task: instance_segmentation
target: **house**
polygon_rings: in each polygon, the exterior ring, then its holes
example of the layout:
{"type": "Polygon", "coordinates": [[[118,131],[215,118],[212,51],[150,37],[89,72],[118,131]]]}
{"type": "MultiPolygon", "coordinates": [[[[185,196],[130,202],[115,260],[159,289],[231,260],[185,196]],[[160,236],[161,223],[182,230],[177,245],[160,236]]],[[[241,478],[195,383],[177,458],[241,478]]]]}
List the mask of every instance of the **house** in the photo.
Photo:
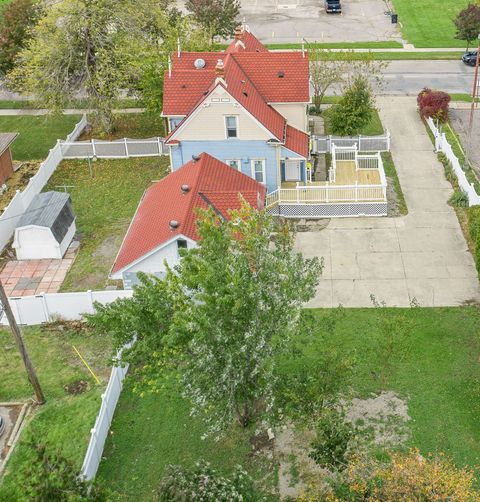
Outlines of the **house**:
{"type": "Polygon", "coordinates": [[[10,146],[19,134],[16,133],[0,133],[0,186],[4,184],[5,182],[14,172],[13,167],[12,154],[11,156],[10,146]]]}
{"type": "Polygon", "coordinates": [[[50,191],[43,193],[37,194],[20,219],[15,230],[13,246],[18,260],[41,259],[61,259],[65,253],[73,238],[76,231],[75,218],[71,205],[70,196],[66,193],[50,191]]]}
{"type": "Polygon", "coordinates": [[[180,249],[194,247],[199,238],[196,227],[197,208],[211,208],[223,218],[228,218],[228,211],[241,206],[241,196],[254,207],[259,209],[265,207],[265,186],[204,152],[147,189],[139,205],[122,244],[111,271],[110,278],[123,280],[125,288],[129,288],[137,282],[136,273],[143,272],[161,276],[165,269],[165,260],[171,267],[178,262],[180,249]]]}
{"type": "Polygon", "coordinates": [[[176,170],[194,155],[204,151],[217,158],[266,186],[269,193],[286,181],[307,182],[307,161],[309,154],[309,136],[307,132],[307,108],[310,101],[308,55],[304,52],[270,52],[251,34],[245,25],[235,30],[235,39],[224,52],[177,52],[174,56],[169,69],[165,74],[163,115],[168,119],[169,131],[166,142],[170,152],[172,170],[176,170]]]}

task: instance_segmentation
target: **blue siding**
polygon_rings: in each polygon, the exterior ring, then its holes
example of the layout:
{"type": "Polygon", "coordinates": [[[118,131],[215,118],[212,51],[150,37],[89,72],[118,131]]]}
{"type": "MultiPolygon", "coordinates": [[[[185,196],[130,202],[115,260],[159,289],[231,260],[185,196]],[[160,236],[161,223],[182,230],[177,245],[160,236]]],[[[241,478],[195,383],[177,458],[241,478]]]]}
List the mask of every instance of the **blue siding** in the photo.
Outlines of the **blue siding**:
{"type": "Polygon", "coordinates": [[[234,139],[220,141],[181,141],[180,145],[172,148],[173,170],[176,170],[191,159],[193,155],[198,155],[204,151],[222,161],[230,159],[242,159],[242,172],[247,175],[251,176],[251,159],[265,159],[265,167],[267,191],[270,192],[278,188],[277,175],[276,147],[268,145],[265,141],[249,141],[234,139]]]}
{"type": "MultiPolygon", "coordinates": [[[[298,154],[289,150],[282,146],[281,149],[281,159],[305,159],[302,157],[298,154]]],[[[302,160],[300,164],[300,177],[301,181],[305,182],[307,178],[306,175],[306,161],[302,160]]],[[[283,162],[281,160],[282,176],[282,181],[286,180],[285,179],[285,167],[283,162]]]]}

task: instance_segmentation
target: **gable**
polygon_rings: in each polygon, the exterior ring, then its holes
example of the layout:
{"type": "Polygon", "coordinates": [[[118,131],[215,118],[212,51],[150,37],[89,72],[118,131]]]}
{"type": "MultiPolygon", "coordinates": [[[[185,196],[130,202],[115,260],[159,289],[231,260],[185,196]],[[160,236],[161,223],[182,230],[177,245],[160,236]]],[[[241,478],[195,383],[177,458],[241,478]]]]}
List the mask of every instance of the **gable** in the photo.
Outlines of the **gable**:
{"type": "Polygon", "coordinates": [[[243,140],[268,140],[273,136],[227,92],[229,91],[221,86],[217,86],[205,99],[184,123],[175,132],[171,137],[182,142],[187,140],[196,141],[217,141],[226,139],[225,116],[236,116],[238,127],[238,139],[243,140]]]}

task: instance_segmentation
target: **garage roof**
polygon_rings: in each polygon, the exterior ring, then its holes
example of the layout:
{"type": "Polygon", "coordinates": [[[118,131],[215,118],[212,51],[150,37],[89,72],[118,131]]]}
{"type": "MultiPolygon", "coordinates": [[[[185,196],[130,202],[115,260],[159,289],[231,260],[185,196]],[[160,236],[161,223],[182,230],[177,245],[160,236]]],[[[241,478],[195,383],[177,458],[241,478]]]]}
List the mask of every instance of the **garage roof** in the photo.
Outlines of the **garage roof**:
{"type": "Polygon", "coordinates": [[[63,239],[75,218],[71,206],[70,197],[68,193],[51,191],[42,193],[36,195],[26,211],[20,219],[17,228],[32,225],[50,228],[56,240],[60,243],[63,239]]]}
{"type": "Polygon", "coordinates": [[[16,138],[18,135],[18,133],[0,133],[0,155],[4,153],[10,145],[16,138]]]}

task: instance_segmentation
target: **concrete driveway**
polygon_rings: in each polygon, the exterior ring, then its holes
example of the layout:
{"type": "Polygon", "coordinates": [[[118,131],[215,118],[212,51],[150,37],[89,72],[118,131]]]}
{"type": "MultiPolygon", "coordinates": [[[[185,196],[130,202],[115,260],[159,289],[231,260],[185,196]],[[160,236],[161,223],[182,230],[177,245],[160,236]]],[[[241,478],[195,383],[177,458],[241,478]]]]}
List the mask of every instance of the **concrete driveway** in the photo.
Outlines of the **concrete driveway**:
{"type": "Polygon", "coordinates": [[[382,121],[392,134],[392,153],[410,213],[406,217],[386,218],[333,219],[323,231],[297,234],[297,247],[307,256],[325,257],[325,268],[315,299],[308,305],[312,307],[334,307],[340,304],[346,307],[371,307],[370,294],[374,294],[378,301],[385,301],[388,306],[408,306],[414,297],[421,306],[453,306],[480,301],[480,288],[474,263],[454,212],[446,203],[452,192],[451,186],[444,178],[442,165],[437,161],[430,141],[417,115],[415,97],[382,97],[377,99],[382,121]]]}

